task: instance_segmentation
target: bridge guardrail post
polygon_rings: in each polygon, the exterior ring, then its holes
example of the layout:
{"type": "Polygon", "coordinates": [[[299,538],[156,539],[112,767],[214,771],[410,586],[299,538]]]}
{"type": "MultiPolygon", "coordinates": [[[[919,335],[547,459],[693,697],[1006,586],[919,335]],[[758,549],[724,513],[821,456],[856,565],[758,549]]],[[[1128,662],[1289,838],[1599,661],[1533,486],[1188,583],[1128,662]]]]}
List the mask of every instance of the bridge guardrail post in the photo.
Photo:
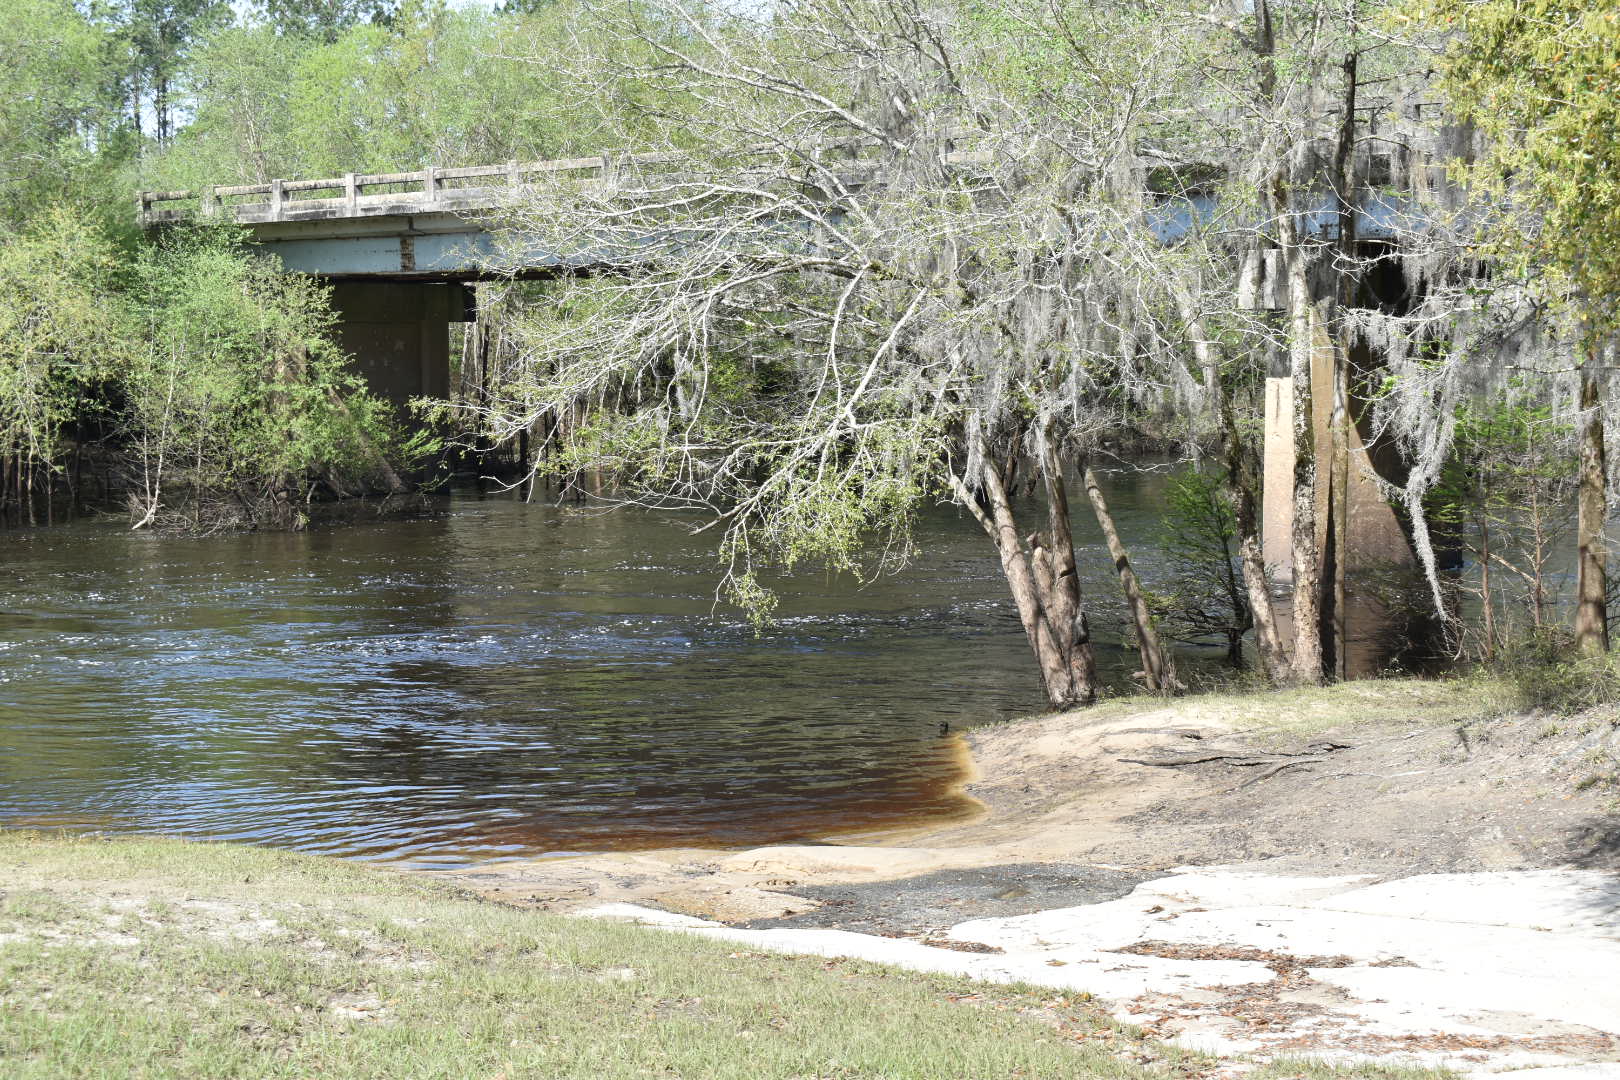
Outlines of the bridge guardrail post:
{"type": "Polygon", "coordinates": [[[284,215],[285,197],[284,183],[283,179],[273,179],[270,184],[270,219],[274,221],[281,221],[284,215]]]}
{"type": "Polygon", "coordinates": [[[216,186],[211,185],[201,188],[199,199],[199,208],[200,216],[211,219],[219,216],[221,209],[221,201],[218,195],[216,186]]]}
{"type": "Polygon", "coordinates": [[[357,174],[349,172],[344,174],[344,190],[345,212],[347,216],[358,216],[358,193],[357,174]]]}
{"type": "Polygon", "coordinates": [[[427,166],[423,171],[423,189],[426,200],[430,203],[437,202],[439,198],[439,184],[438,171],[435,166],[427,166]]]}

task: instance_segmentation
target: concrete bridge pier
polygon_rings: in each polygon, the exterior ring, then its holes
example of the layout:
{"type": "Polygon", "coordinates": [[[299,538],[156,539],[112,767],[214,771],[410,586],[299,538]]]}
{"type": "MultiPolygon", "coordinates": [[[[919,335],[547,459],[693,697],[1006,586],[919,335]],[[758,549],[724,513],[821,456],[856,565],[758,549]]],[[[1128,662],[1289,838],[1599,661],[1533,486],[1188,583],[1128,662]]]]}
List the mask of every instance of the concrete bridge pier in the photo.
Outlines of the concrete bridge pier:
{"type": "Polygon", "coordinates": [[[469,320],[471,313],[471,291],[461,283],[338,281],[333,284],[332,305],[338,317],[334,332],[340,347],[354,357],[354,368],[376,395],[402,405],[416,396],[447,398],[450,385],[449,356],[449,323],[469,320]]]}
{"type": "MultiPolygon", "coordinates": [[[[1371,447],[1362,422],[1366,403],[1358,398],[1351,384],[1350,370],[1369,370],[1377,364],[1362,346],[1345,357],[1329,338],[1320,314],[1313,312],[1309,432],[1316,468],[1314,511],[1317,549],[1324,553],[1322,610],[1324,623],[1333,625],[1330,638],[1343,643],[1342,651],[1328,657],[1330,673],[1346,679],[1378,673],[1386,665],[1391,637],[1408,633],[1395,625],[1388,599],[1415,570],[1416,558],[1404,528],[1379,485],[1380,463],[1389,469],[1388,448],[1371,447]]],[[[1278,350],[1266,378],[1263,453],[1262,532],[1263,557],[1274,588],[1284,593],[1292,590],[1295,462],[1296,455],[1295,390],[1286,353],[1278,350]]]]}

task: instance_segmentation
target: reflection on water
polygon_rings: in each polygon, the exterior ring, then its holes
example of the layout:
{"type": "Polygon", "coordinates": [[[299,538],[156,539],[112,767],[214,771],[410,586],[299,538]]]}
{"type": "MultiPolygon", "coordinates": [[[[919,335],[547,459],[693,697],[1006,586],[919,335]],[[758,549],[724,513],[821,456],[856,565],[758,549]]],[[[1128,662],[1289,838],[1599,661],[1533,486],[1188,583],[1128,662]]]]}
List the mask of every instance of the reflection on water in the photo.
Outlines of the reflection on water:
{"type": "Polygon", "coordinates": [[[303,533],[167,538],[90,525],[10,534],[0,593],[0,822],[120,831],[158,831],[432,866],[541,854],[695,844],[736,846],[870,832],[966,812],[955,745],[940,732],[1038,709],[1039,690],[1003,583],[978,529],[949,512],[923,523],[919,565],[860,589],[847,579],[805,574],[784,582],[780,625],[758,635],[732,612],[711,610],[714,573],[709,541],[651,514],[593,514],[459,495],[432,516],[303,533]]]}

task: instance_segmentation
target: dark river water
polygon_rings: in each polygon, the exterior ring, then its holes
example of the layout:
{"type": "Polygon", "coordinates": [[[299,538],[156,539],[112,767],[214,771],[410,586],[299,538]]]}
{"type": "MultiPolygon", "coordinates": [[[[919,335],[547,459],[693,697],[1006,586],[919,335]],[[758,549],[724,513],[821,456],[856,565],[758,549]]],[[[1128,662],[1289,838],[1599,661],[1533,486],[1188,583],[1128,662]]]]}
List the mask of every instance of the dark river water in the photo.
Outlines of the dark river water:
{"type": "MultiPolygon", "coordinates": [[[[760,633],[712,599],[716,578],[710,538],[648,513],[595,513],[457,494],[425,516],[284,534],[230,534],[199,539],[130,533],[121,523],[9,532],[0,591],[0,825],[179,834],[439,868],[513,857],[686,845],[737,846],[832,837],[855,838],[972,811],[958,791],[961,754],[951,732],[1041,708],[1033,666],[987,541],[971,522],[943,510],[923,523],[917,564],[862,587],[849,578],[803,573],[783,582],[778,624],[760,633]]],[[[1122,527],[1151,536],[1158,477],[1114,484],[1122,527]]],[[[1112,589],[1109,566],[1093,531],[1083,533],[1093,590],[1112,589]]]]}

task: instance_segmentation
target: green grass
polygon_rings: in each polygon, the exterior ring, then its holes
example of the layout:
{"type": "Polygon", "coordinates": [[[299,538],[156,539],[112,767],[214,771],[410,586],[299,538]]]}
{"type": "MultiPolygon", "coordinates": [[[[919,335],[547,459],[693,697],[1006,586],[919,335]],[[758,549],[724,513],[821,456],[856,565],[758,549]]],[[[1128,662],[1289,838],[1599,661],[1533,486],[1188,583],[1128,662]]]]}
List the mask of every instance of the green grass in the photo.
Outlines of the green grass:
{"type": "MultiPolygon", "coordinates": [[[[1146,1040],[1084,1000],[850,962],[780,956],[627,925],[549,916],[485,902],[430,880],[284,852],[163,840],[74,840],[0,831],[0,1074],[10,1079],[88,1077],[469,1077],[687,1077],[691,1078],[844,1077],[1198,1077],[1211,1072],[1212,1060],[1146,1040]]],[[[1423,1077],[1424,1071],[1368,1069],[1338,1072],[1293,1065],[1268,1067],[1263,1076],[1423,1077]]]]}

